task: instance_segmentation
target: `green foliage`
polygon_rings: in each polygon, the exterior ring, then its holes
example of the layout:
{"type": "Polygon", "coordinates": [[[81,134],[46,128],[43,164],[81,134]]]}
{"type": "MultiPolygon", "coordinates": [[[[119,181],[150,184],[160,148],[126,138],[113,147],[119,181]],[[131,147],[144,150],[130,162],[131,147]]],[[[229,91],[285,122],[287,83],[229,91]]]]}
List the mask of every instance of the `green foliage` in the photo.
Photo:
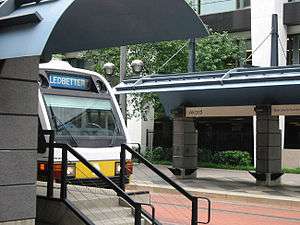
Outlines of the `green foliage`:
{"type": "Polygon", "coordinates": [[[287,173],[300,174],[300,168],[299,167],[297,168],[285,168],[284,167],[283,172],[287,173]]]}
{"type": "Polygon", "coordinates": [[[171,149],[165,149],[161,147],[157,147],[153,149],[146,149],[145,154],[144,153],[145,158],[152,162],[170,162],[172,159],[172,153],[171,149]]]}
{"type": "Polygon", "coordinates": [[[158,95],[153,93],[143,93],[139,94],[131,94],[129,99],[128,97],[128,105],[132,105],[131,106],[134,110],[130,112],[128,110],[127,114],[127,118],[137,117],[141,116],[144,120],[147,120],[147,116],[150,108],[151,106],[154,107],[154,115],[155,119],[160,118],[164,115],[164,111],[159,99],[158,95]]]}
{"type": "Polygon", "coordinates": [[[212,161],[214,156],[214,152],[212,150],[208,149],[198,149],[198,162],[210,162],[212,161]]]}
{"type": "Polygon", "coordinates": [[[199,167],[208,168],[222,169],[239,170],[247,170],[245,171],[255,170],[255,168],[254,167],[249,165],[250,166],[236,166],[224,164],[221,164],[209,162],[200,162],[198,165],[199,167]]]}
{"type": "Polygon", "coordinates": [[[245,43],[236,39],[231,37],[227,32],[222,33],[213,33],[207,37],[198,40],[197,45],[196,60],[197,60],[196,64],[199,71],[209,71],[222,70],[229,69],[237,67],[245,61],[245,43]]]}
{"type": "Polygon", "coordinates": [[[213,163],[226,165],[235,166],[251,166],[251,157],[249,153],[250,152],[240,151],[221,151],[223,152],[218,152],[214,154],[212,161],[213,163]]]}

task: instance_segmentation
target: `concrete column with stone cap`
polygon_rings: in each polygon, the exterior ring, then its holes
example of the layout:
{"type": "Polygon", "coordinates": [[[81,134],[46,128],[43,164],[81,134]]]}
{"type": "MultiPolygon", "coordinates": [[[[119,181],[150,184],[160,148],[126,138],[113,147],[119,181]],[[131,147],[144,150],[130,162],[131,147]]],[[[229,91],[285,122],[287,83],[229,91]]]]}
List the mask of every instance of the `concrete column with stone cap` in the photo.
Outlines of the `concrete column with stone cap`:
{"type": "Polygon", "coordinates": [[[195,178],[197,174],[196,175],[197,165],[197,160],[198,138],[198,133],[194,125],[194,120],[191,118],[186,118],[184,113],[178,113],[174,115],[173,124],[173,161],[171,170],[173,174],[181,178],[195,178]]]}
{"type": "Polygon", "coordinates": [[[267,105],[265,106],[256,106],[255,110],[257,115],[256,150],[257,159],[256,160],[256,172],[251,174],[256,178],[257,184],[271,186],[280,184],[280,176],[282,175],[281,158],[281,132],[279,128],[279,116],[271,116],[271,105],[267,105]]]}
{"type": "Polygon", "coordinates": [[[0,224],[22,224],[31,225],[35,224],[36,208],[36,172],[38,125],[38,71],[39,57],[24,57],[20,58],[14,58],[0,61],[0,156],[0,224]]]}

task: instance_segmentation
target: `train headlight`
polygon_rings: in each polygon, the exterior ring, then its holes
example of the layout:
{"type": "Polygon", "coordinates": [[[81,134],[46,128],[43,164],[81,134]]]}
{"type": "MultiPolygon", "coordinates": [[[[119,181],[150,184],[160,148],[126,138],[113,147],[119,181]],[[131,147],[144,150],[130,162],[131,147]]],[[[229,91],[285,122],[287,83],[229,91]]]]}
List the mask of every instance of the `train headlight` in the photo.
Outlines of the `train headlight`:
{"type": "Polygon", "coordinates": [[[68,165],[67,170],[67,176],[74,177],[75,177],[76,173],[76,169],[75,165],[71,164],[72,165],[68,165]]]}
{"type": "MultiPolygon", "coordinates": [[[[133,172],[133,162],[131,160],[127,160],[125,166],[126,171],[126,175],[128,175],[128,176],[132,174],[133,172]]],[[[118,175],[120,174],[121,169],[120,162],[116,162],[115,165],[115,174],[118,175]]]]}
{"type": "Polygon", "coordinates": [[[38,167],[40,172],[46,172],[46,163],[39,163],[39,167],[38,167]]]}
{"type": "Polygon", "coordinates": [[[120,173],[121,168],[120,163],[121,162],[116,162],[115,165],[115,175],[119,175],[120,173]]]}

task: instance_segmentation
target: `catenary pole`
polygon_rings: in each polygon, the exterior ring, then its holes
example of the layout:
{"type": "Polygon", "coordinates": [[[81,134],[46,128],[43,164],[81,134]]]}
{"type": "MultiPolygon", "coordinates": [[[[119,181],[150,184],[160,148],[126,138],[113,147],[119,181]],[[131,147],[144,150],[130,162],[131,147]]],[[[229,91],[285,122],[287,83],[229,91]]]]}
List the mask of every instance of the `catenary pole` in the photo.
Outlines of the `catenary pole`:
{"type": "MultiPolygon", "coordinates": [[[[121,46],[120,49],[120,84],[125,78],[126,74],[127,56],[127,46],[121,46]]],[[[126,112],[126,94],[120,94],[119,98],[119,102],[122,114],[125,121],[125,122],[127,121],[126,112]]]]}
{"type": "Polygon", "coordinates": [[[278,66],[278,42],[279,38],[278,29],[278,16],[277,14],[273,14],[272,17],[272,23],[271,40],[271,66],[278,66]]]}
{"type": "MultiPolygon", "coordinates": [[[[196,40],[195,38],[191,38],[189,42],[189,46],[188,67],[188,72],[196,72],[196,40]]],[[[197,12],[198,16],[200,16],[201,6],[201,0],[197,0],[197,12]]]]}

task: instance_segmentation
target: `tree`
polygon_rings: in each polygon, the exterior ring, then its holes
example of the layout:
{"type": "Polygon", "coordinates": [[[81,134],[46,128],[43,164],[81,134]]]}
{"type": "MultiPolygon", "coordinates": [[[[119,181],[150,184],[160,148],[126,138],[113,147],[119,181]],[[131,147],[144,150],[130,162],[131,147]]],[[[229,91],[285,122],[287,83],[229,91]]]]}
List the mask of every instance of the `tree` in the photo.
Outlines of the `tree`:
{"type": "Polygon", "coordinates": [[[199,39],[197,43],[196,56],[196,63],[198,71],[210,71],[230,69],[237,67],[244,64],[245,60],[245,44],[244,42],[231,37],[227,32],[222,33],[213,33],[205,38],[199,39]]]}
{"type": "MultiPolygon", "coordinates": [[[[128,63],[135,59],[141,59],[145,64],[145,74],[151,74],[156,73],[165,74],[174,73],[178,74],[187,72],[188,56],[187,41],[167,41],[169,42],[151,43],[128,46],[128,63]],[[173,57],[167,64],[164,63],[173,57]]],[[[196,65],[198,71],[208,71],[230,69],[238,66],[245,61],[245,46],[243,42],[231,37],[228,33],[224,32],[225,33],[213,33],[208,37],[197,40],[196,57],[196,65]]],[[[106,78],[115,86],[119,81],[118,75],[119,73],[119,48],[109,48],[107,49],[96,50],[86,52],[85,58],[95,64],[95,70],[100,73],[102,73],[103,64],[107,62],[113,62],[116,66],[116,75],[112,80],[111,76],[106,78]]],[[[130,102],[135,110],[128,115],[129,117],[141,115],[146,116],[149,109],[149,104],[154,106],[155,110],[155,116],[159,117],[163,115],[163,109],[157,95],[153,94],[136,94],[131,98],[130,102]]],[[[132,74],[128,65],[127,77],[131,76],[132,74]]]]}

